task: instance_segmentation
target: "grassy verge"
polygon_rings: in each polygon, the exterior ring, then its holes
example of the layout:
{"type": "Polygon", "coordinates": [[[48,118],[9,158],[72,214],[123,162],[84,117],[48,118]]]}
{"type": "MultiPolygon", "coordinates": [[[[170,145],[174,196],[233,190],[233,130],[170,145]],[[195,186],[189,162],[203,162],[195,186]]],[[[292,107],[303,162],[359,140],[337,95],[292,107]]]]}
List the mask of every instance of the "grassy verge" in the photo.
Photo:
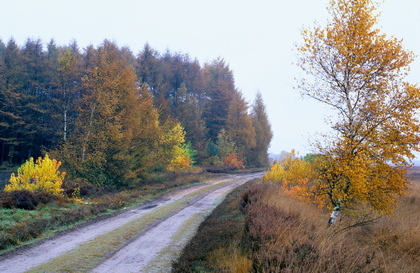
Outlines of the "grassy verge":
{"type": "Polygon", "coordinates": [[[203,213],[198,213],[193,215],[190,219],[186,221],[179,231],[171,238],[172,243],[161,251],[156,258],[145,267],[143,271],[151,273],[163,273],[171,271],[171,265],[172,261],[176,259],[179,255],[182,250],[183,246],[192,238],[194,233],[198,228],[199,224],[203,221],[206,215],[203,213]]]}
{"type": "Polygon", "coordinates": [[[172,203],[155,209],[154,211],[130,222],[121,227],[100,236],[90,241],[83,244],[79,247],[70,251],[67,253],[58,257],[47,263],[41,265],[28,271],[29,272],[88,272],[108,257],[123,247],[145,230],[148,226],[157,221],[165,218],[178,211],[196,197],[202,194],[224,186],[230,180],[210,186],[192,193],[183,198],[172,203]]]}
{"type": "Polygon", "coordinates": [[[225,200],[225,196],[221,196],[209,209],[200,213],[197,213],[184,223],[182,227],[178,231],[171,239],[172,243],[161,251],[155,259],[146,266],[143,272],[157,272],[155,273],[171,272],[172,263],[177,260],[181,253],[183,249],[187,244],[193,237],[197,231],[201,223],[211,214],[213,210],[217,207],[225,200]]]}
{"type": "Polygon", "coordinates": [[[324,213],[315,208],[281,193],[278,185],[263,183],[257,183],[249,188],[238,189],[202,224],[198,233],[185,249],[181,257],[174,265],[173,272],[418,272],[420,257],[420,168],[411,178],[411,191],[400,199],[394,217],[383,216],[376,221],[367,225],[347,228],[351,221],[343,218],[339,226],[334,228],[327,228],[329,213],[324,213]],[[237,206],[243,200],[245,214],[241,214],[237,206]]]}
{"type": "Polygon", "coordinates": [[[250,262],[240,249],[241,240],[244,234],[245,216],[241,211],[242,206],[241,199],[242,193],[259,180],[253,180],[233,190],[218,207],[214,210],[210,216],[206,218],[200,226],[196,235],[187,245],[184,249],[178,261],[173,264],[173,272],[226,272],[226,267],[232,269],[232,272],[248,272],[240,269],[244,267],[248,270],[250,262]],[[233,260],[239,261],[234,264],[229,263],[233,260]],[[224,264],[228,260],[228,265],[224,264]]]}
{"type": "Polygon", "coordinates": [[[4,254],[19,247],[37,242],[45,238],[53,236],[59,232],[70,228],[100,215],[103,217],[116,211],[133,206],[142,204],[168,192],[180,188],[199,183],[205,180],[220,176],[220,175],[201,173],[199,174],[191,174],[175,177],[165,178],[143,185],[136,189],[126,190],[120,192],[104,194],[94,197],[82,199],[76,202],[66,199],[59,199],[52,203],[38,206],[36,210],[31,211],[20,209],[0,209],[0,254],[4,254]]]}

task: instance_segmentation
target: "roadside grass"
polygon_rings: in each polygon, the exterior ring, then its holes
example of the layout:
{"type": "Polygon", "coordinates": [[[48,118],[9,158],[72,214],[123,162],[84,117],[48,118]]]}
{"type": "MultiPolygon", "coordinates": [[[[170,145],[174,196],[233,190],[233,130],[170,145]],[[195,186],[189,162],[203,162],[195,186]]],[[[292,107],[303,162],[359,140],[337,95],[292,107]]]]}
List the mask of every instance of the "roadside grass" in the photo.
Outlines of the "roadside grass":
{"type": "Polygon", "coordinates": [[[190,219],[186,221],[177,233],[171,238],[172,242],[177,242],[176,244],[172,243],[161,251],[160,252],[157,257],[144,268],[144,272],[154,273],[152,272],[162,273],[171,271],[171,264],[179,255],[183,248],[186,244],[193,236],[199,225],[204,219],[207,215],[204,213],[197,213],[190,218],[190,219]]]}
{"type": "Polygon", "coordinates": [[[190,219],[186,221],[183,225],[171,239],[172,243],[161,251],[155,259],[146,266],[143,272],[155,272],[160,273],[167,272],[171,272],[171,265],[181,254],[183,249],[186,245],[196,233],[201,223],[211,214],[213,210],[221,204],[225,199],[225,197],[220,197],[216,201],[211,208],[203,212],[194,214],[190,219]]]}
{"type": "Polygon", "coordinates": [[[60,198],[48,204],[39,205],[36,210],[10,209],[0,208],[0,255],[4,254],[19,247],[34,243],[43,239],[53,236],[59,232],[73,227],[97,216],[106,217],[119,210],[142,204],[175,189],[203,182],[205,180],[220,177],[220,174],[196,173],[183,174],[185,175],[174,174],[158,177],[146,184],[140,186],[134,189],[125,190],[118,192],[104,192],[98,195],[87,198],[70,199],[60,198]]]}
{"type": "Polygon", "coordinates": [[[159,220],[165,219],[171,215],[203,193],[209,192],[218,188],[222,187],[232,179],[229,179],[224,182],[218,183],[194,192],[170,204],[156,208],[155,210],[128,223],[121,227],[99,236],[64,254],[50,261],[32,269],[26,272],[88,272],[94,268],[107,258],[129,243],[138,236],[149,226],[159,220]]]}
{"type": "MultiPolygon", "coordinates": [[[[233,190],[225,199],[200,225],[197,233],[187,245],[182,252],[181,256],[173,265],[172,272],[225,272],[225,260],[229,265],[233,258],[237,259],[243,263],[245,268],[249,267],[249,262],[239,246],[244,235],[245,216],[241,211],[242,205],[241,198],[242,192],[253,186],[259,179],[255,179],[233,190]]],[[[233,272],[245,272],[236,267],[233,272]]]]}
{"type": "Polygon", "coordinates": [[[282,194],[278,185],[260,182],[247,189],[243,188],[235,192],[237,203],[240,198],[244,205],[242,216],[232,217],[235,213],[239,213],[234,201],[226,201],[203,223],[197,235],[184,250],[183,256],[174,264],[173,272],[418,272],[420,261],[420,167],[409,170],[408,176],[412,182],[408,194],[400,198],[394,216],[383,216],[372,223],[349,228],[354,223],[344,216],[337,227],[327,228],[329,212],[324,212],[303,202],[282,194]],[[229,223],[223,222],[226,218],[230,219],[229,223]]]}

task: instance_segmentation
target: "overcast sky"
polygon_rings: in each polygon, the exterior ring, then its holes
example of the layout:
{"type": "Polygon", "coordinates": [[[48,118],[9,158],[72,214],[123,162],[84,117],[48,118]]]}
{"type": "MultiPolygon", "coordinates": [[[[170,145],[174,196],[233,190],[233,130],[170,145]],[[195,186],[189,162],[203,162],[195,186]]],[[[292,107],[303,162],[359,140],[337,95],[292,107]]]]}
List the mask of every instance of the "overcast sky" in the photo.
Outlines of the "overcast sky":
{"type": "MultiPolygon", "coordinates": [[[[155,49],[162,53],[168,49],[172,52],[188,53],[192,59],[197,58],[202,65],[220,56],[228,63],[234,74],[237,88],[239,88],[251,104],[258,90],[262,93],[274,134],[270,152],[279,153],[283,150],[289,151],[293,148],[304,154],[311,150],[308,140],[316,137],[317,133],[329,132],[324,120],[328,112],[324,106],[308,98],[302,99],[298,91],[293,90],[294,78],[300,76],[300,70],[292,63],[296,61],[294,44],[301,42],[300,30],[304,27],[312,27],[315,21],[323,25],[328,17],[327,7],[329,0],[210,0],[50,0],[0,0],[0,37],[5,43],[12,37],[22,46],[27,38],[40,39],[46,44],[53,38],[58,45],[67,45],[75,39],[82,49],[91,44],[97,46],[107,39],[115,42],[120,46],[128,46],[136,55],[148,43],[155,49]]],[[[380,2],[381,17],[378,25],[385,34],[403,39],[403,46],[420,56],[420,0],[386,0],[380,2]]],[[[418,57],[413,64],[408,80],[412,83],[420,83],[420,61],[418,57]]]]}

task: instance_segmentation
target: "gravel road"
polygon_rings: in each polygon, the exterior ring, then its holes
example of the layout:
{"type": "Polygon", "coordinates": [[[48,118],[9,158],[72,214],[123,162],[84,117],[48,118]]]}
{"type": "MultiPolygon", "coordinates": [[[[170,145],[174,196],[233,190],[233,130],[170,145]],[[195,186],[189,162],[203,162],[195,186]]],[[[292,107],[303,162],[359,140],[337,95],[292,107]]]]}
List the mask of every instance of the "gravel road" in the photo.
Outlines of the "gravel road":
{"type": "Polygon", "coordinates": [[[203,191],[212,185],[224,182],[223,186],[207,191],[195,197],[186,205],[180,208],[177,212],[170,215],[166,218],[148,226],[139,236],[95,268],[92,272],[170,272],[170,265],[188,241],[195,233],[199,225],[204,219],[223,199],[231,190],[255,178],[261,177],[262,173],[250,174],[233,176],[209,183],[198,185],[169,194],[160,199],[144,205],[126,210],[115,216],[83,227],[30,248],[0,258],[0,272],[24,272],[39,265],[47,262],[101,235],[105,234],[130,222],[151,213],[156,209],[192,195],[199,190],[203,191]]]}

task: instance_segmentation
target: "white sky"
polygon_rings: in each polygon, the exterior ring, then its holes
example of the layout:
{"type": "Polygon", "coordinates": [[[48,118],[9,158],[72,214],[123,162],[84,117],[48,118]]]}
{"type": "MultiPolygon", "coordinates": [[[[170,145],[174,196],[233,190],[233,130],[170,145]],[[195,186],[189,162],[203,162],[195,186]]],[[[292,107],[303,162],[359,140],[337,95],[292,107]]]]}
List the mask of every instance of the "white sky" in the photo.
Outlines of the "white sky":
{"type": "MultiPolygon", "coordinates": [[[[292,63],[296,61],[294,44],[301,42],[300,31],[301,27],[312,27],[315,21],[322,25],[326,21],[328,0],[158,0],[0,0],[0,37],[5,43],[12,37],[22,46],[27,38],[40,39],[46,44],[53,38],[58,45],[66,45],[75,39],[82,49],[90,44],[97,46],[105,39],[112,40],[120,46],[127,46],[136,54],[141,50],[146,42],[161,53],[168,49],[172,52],[188,53],[192,59],[197,58],[202,65],[220,56],[227,62],[233,71],[237,86],[251,103],[259,89],[267,106],[267,110],[274,134],[270,152],[279,153],[283,150],[289,151],[293,148],[304,154],[311,150],[308,140],[315,137],[317,132],[325,132],[329,130],[324,122],[327,112],[324,107],[308,98],[302,99],[298,91],[294,90],[294,77],[299,77],[300,70],[292,63]]],[[[384,33],[403,39],[404,47],[420,55],[420,0],[386,0],[381,2],[379,10],[382,14],[378,25],[384,33]]],[[[411,73],[408,79],[411,83],[420,83],[420,57],[411,66],[411,73]]]]}

